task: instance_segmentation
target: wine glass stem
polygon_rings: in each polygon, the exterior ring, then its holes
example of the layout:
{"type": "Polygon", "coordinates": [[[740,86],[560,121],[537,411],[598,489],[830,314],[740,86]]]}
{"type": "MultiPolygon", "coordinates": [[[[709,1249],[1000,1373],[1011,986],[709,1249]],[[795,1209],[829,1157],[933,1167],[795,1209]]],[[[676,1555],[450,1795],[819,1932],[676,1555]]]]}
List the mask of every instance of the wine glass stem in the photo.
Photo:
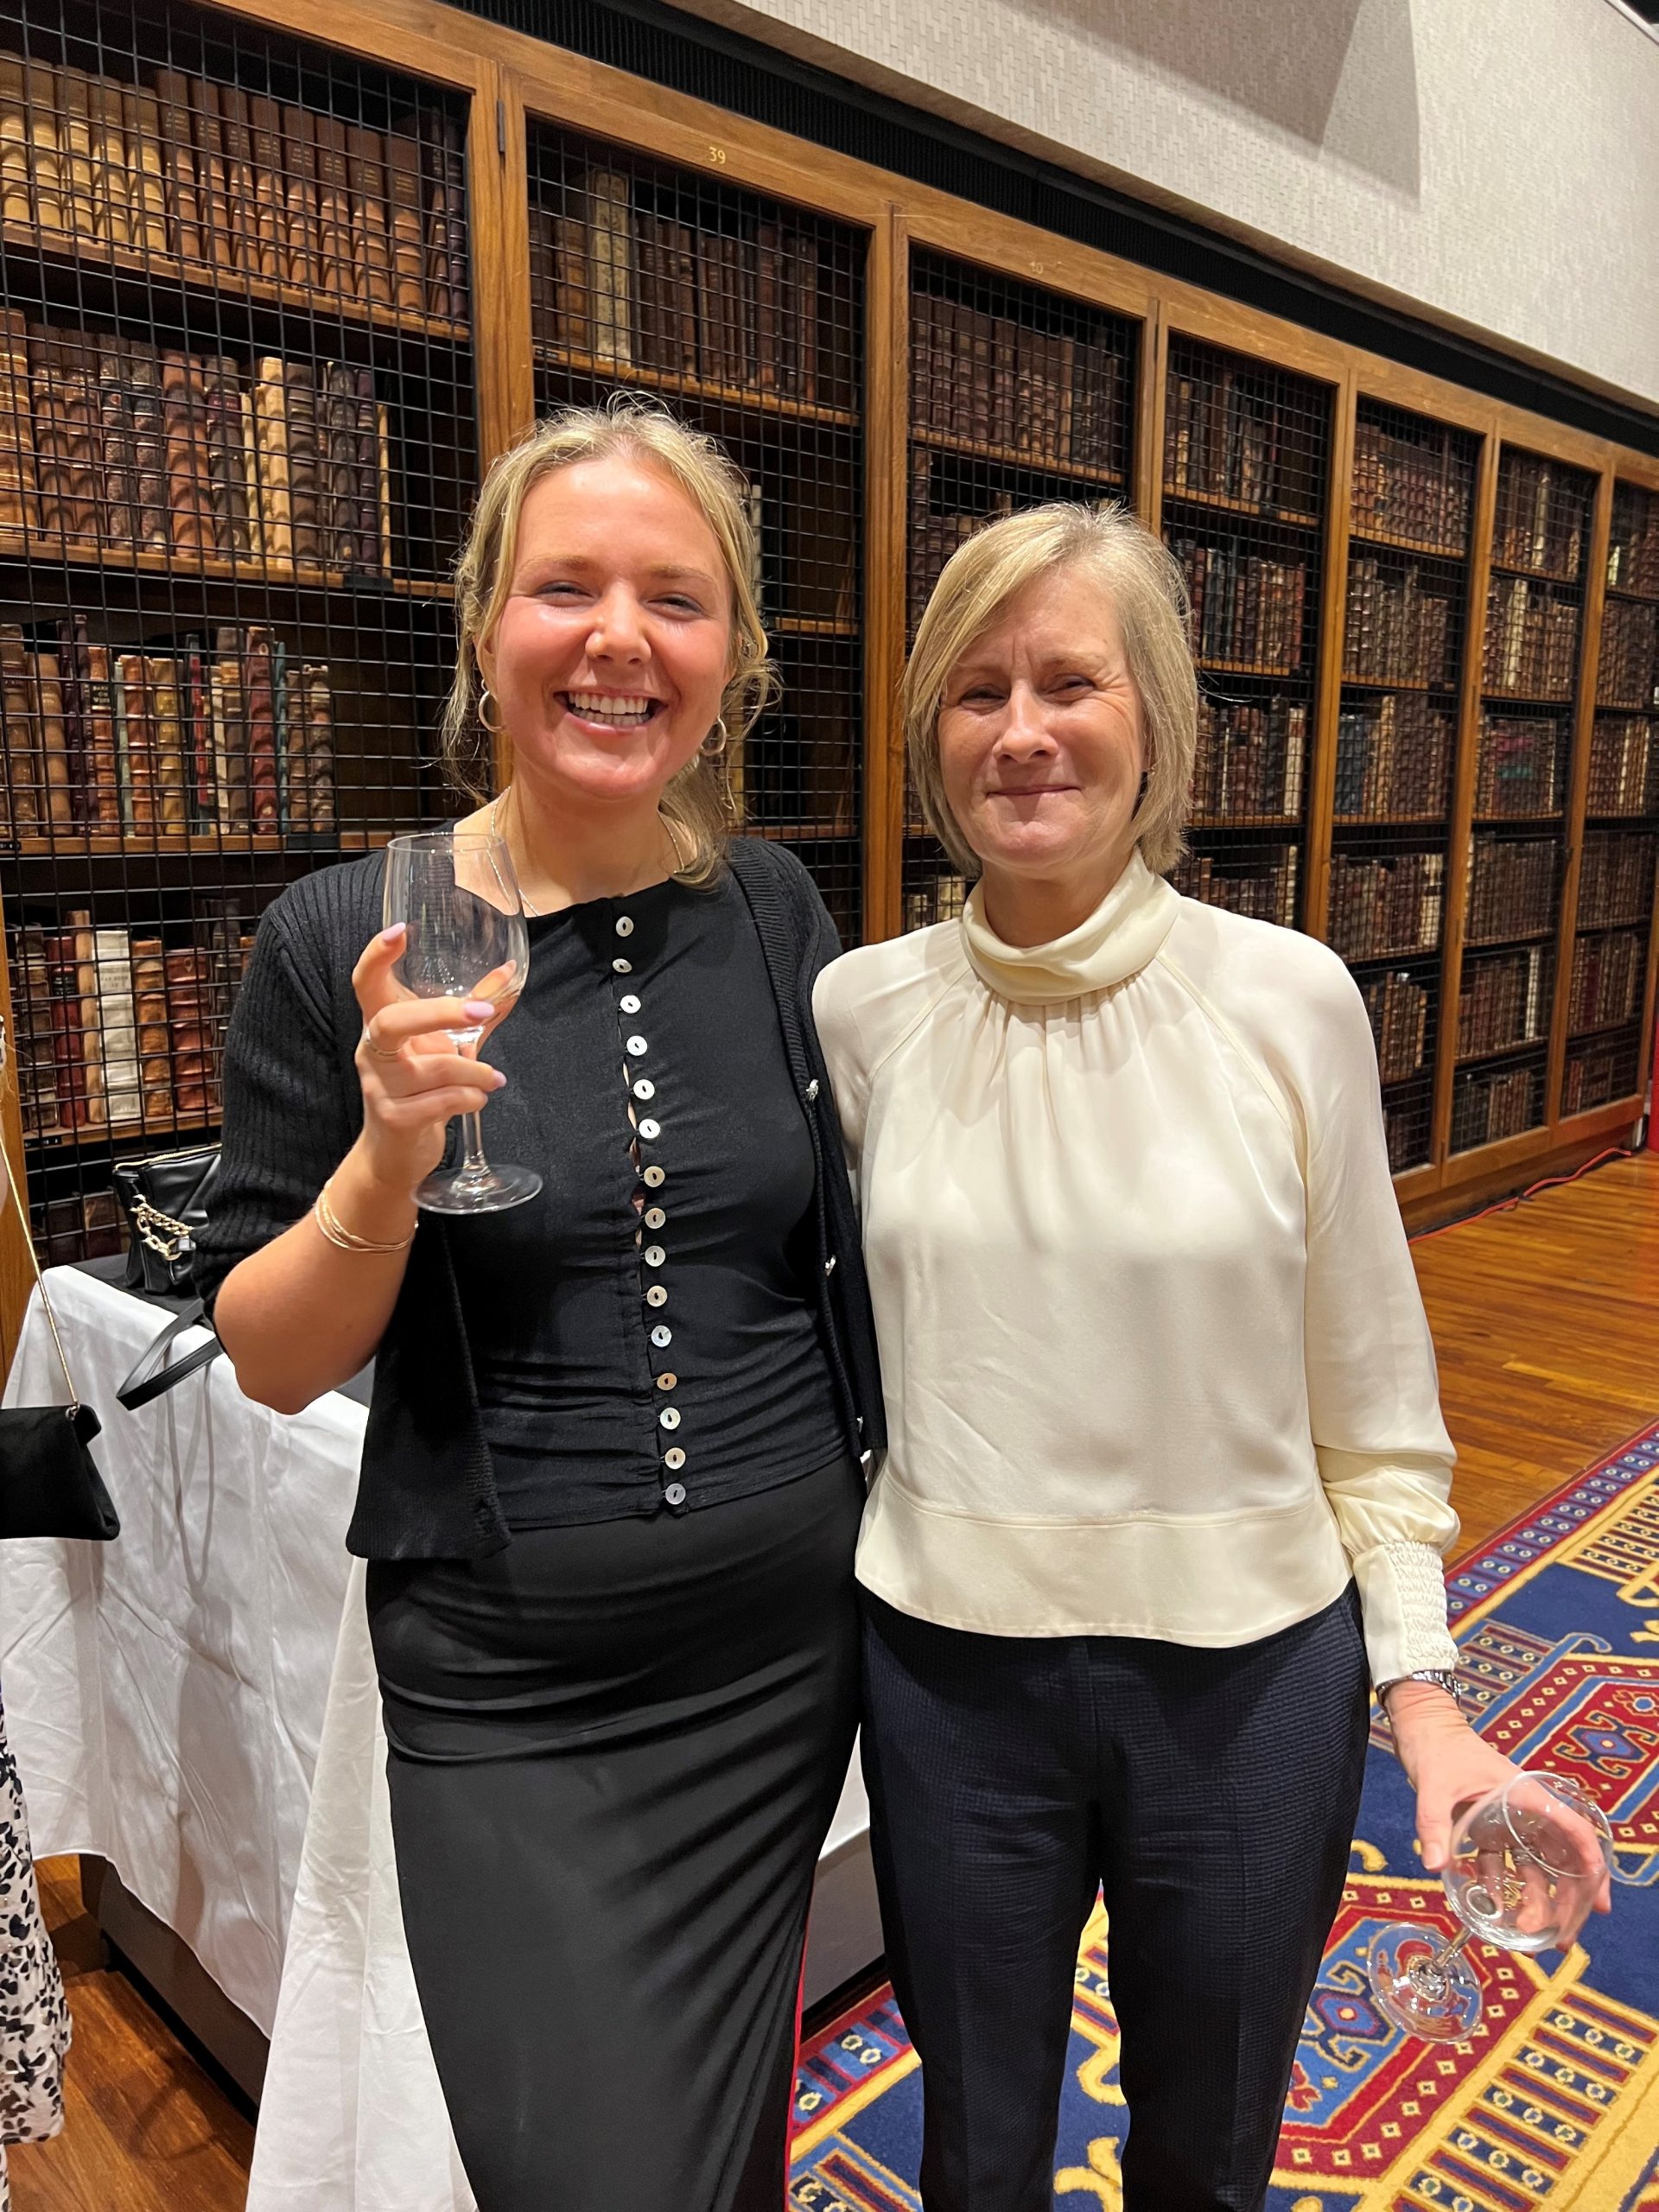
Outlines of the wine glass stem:
{"type": "Polygon", "coordinates": [[[463,1183],[486,1178],[490,1172],[482,1145],[480,1118],[478,1112],[468,1112],[462,1115],[463,1153],[456,1179],[463,1183]]]}
{"type": "Polygon", "coordinates": [[[1445,1970],[1451,1961],[1459,1955],[1471,1939],[1472,1930],[1465,1925],[1455,1937],[1444,1944],[1431,1956],[1419,1961],[1414,1974],[1431,1986],[1443,1982],[1445,1970]]]}

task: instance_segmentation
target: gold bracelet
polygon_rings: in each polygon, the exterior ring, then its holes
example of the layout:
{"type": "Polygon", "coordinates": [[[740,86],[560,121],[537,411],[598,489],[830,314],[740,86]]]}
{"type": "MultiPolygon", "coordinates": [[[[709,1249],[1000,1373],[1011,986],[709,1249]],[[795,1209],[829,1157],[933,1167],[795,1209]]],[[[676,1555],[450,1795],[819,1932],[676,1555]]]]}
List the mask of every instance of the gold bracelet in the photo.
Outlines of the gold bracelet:
{"type": "Polygon", "coordinates": [[[412,1244],[416,1232],[412,1229],[408,1236],[395,1243],[377,1242],[362,1237],[346,1228],[334,1211],[328,1194],[328,1185],[326,1182],[314,1205],[313,1213],[319,1229],[327,1241],[338,1249],[350,1253],[390,1255],[404,1251],[412,1244]]]}

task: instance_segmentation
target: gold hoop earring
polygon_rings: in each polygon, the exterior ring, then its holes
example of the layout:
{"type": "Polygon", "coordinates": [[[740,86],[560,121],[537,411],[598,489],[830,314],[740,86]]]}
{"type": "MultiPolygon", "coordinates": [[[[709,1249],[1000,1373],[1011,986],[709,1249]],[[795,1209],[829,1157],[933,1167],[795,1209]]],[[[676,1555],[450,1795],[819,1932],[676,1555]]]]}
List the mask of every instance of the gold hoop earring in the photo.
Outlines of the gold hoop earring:
{"type": "Polygon", "coordinates": [[[486,685],[481,690],[476,709],[478,721],[486,733],[493,738],[499,738],[502,733],[502,727],[499,719],[493,725],[489,721],[486,709],[488,705],[493,702],[493,696],[486,685]]]}
{"type": "Polygon", "coordinates": [[[703,758],[711,760],[717,759],[726,752],[729,741],[729,735],[722,718],[718,719],[709,736],[704,738],[699,751],[703,758]],[[710,742],[717,731],[718,742],[710,742]]]}

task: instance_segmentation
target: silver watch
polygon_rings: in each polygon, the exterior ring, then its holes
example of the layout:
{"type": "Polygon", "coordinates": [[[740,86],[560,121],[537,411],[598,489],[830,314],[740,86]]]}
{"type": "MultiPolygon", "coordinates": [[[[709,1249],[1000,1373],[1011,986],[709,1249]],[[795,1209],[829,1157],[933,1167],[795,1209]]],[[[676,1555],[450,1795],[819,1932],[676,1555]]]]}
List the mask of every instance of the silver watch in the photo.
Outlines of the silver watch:
{"type": "Polygon", "coordinates": [[[1455,1675],[1448,1671],[1429,1669],[1415,1670],[1392,1680],[1380,1688],[1377,1693],[1379,1702],[1385,1704],[1387,1693],[1402,1681],[1421,1681],[1439,1688],[1461,1707],[1459,1687],[1455,1675]]]}

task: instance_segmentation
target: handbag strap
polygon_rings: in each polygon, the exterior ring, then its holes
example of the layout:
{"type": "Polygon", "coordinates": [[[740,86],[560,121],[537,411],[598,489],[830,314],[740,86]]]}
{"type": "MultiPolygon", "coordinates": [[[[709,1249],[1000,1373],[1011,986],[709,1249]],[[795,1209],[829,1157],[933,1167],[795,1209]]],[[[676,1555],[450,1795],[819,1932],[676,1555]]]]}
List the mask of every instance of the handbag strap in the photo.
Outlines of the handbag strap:
{"type": "Polygon", "coordinates": [[[0,1135],[0,1157],[3,1157],[6,1176],[18,1225],[29,1256],[43,1308],[70,1395],[69,1413],[73,1415],[79,1410],[81,1402],[73,1382],[50,1297],[47,1291],[30,1230],[28,1211],[20,1195],[8,1145],[0,1135]]]}
{"type": "Polygon", "coordinates": [[[199,1298],[180,1313],[146,1349],[118,1389],[117,1399],[125,1409],[134,1412],[210,1363],[224,1349],[215,1335],[174,1365],[168,1364],[168,1355],[174,1343],[185,1330],[203,1321],[204,1302],[199,1298]]]}

